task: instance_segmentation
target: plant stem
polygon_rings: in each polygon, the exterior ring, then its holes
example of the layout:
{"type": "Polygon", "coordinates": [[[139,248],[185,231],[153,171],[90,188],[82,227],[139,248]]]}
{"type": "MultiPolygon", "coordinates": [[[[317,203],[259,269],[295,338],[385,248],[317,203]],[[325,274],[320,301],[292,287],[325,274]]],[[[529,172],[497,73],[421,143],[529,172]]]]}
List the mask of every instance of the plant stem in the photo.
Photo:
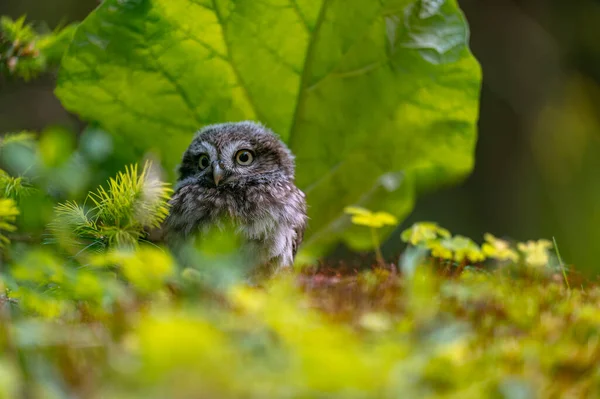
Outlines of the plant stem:
{"type": "Polygon", "coordinates": [[[382,255],[379,241],[376,230],[374,227],[370,227],[372,239],[377,261],[380,265],[381,266],[385,266],[385,262],[382,255]]]}
{"type": "Polygon", "coordinates": [[[570,291],[570,285],[567,276],[563,261],[562,260],[558,247],[555,237],[553,237],[553,241],[555,250],[560,264],[563,276],[564,279],[568,290],[570,291]]]}

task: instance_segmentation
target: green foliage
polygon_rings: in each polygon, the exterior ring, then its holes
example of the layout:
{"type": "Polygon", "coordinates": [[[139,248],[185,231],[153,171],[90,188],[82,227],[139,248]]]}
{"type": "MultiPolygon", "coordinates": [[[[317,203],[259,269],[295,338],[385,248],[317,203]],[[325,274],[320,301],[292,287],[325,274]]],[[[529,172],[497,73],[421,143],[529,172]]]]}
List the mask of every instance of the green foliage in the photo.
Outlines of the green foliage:
{"type": "Polygon", "coordinates": [[[595,371],[600,357],[600,312],[597,307],[600,291],[596,286],[569,290],[558,280],[541,276],[510,277],[502,267],[487,275],[466,271],[449,280],[426,263],[419,265],[410,279],[382,269],[349,275],[310,271],[279,276],[257,288],[238,283],[220,291],[190,289],[190,269],[178,274],[169,253],[154,247],[142,246],[133,251],[116,250],[69,261],[45,251],[32,251],[12,264],[2,279],[7,294],[0,298],[0,351],[3,355],[0,391],[10,398],[18,391],[32,398],[50,397],[173,398],[198,397],[223,398],[255,397],[322,398],[397,398],[400,391],[403,397],[460,398],[508,397],[506,392],[523,391],[530,397],[595,397],[600,395],[600,378],[595,371]]]}
{"type": "Polygon", "coordinates": [[[15,74],[27,80],[36,74],[44,68],[44,62],[34,42],[36,36],[31,26],[25,24],[25,18],[22,17],[15,21],[3,16],[0,19],[0,75],[15,74]]]}
{"type": "Polygon", "coordinates": [[[510,245],[507,241],[499,239],[488,233],[484,235],[485,242],[482,246],[482,250],[486,257],[492,258],[496,259],[500,261],[506,261],[517,262],[519,258],[517,253],[510,245]]]}
{"type": "MultiPolygon", "coordinates": [[[[16,231],[16,220],[20,212],[17,206],[17,201],[31,192],[33,189],[27,180],[21,177],[15,177],[11,176],[4,170],[0,168],[0,249],[4,247],[11,242],[8,237],[4,233],[16,231]]],[[[3,150],[7,145],[17,143],[28,143],[33,138],[30,134],[26,132],[15,134],[8,134],[0,138],[0,154],[2,154],[3,150]]]]}
{"type": "MultiPolygon", "coordinates": [[[[464,264],[477,252],[524,270],[539,269],[540,255],[552,263],[546,241],[511,245],[488,234],[484,251],[466,237],[455,236],[433,223],[415,224],[401,236],[415,248],[425,248],[434,258],[421,258],[410,275],[398,276],[389,265],[359,274],[321,271],[291,272],[252,287],[239,281],[241,267],[231,247],[224,252],[218,235],[180,266],[166,249],[144,244],[145,229],[158,226],[167,213],[168,189],[148,162],[141,170],[132,165],[89,196],[82,206],[73,200],[58,205],[51,231],[77,256],[66,256],[52,247],[30,248],[9,258],[0,276],[0,393],[8,398],[21,394],[33,398],[51,397],[180,398],[189,397],[394,398],[401,392],[408,397],[493,397],[519,388],[538,396],[559,396],[574,390],[583,396],[597,396],[598,378],[592,371],[600,357],[600,350],[588,342],[600,341],[597,287],[568,290],[546,264],[547,273],[521,273],[511,277],[506,266],[484,274],[464,266],[445,278],[448,261],[464,264]],[[84,251],[90,244],[111,249],[99,252],[84,251]],[[506,256],[507,251],[520,251],[518,262],[506,256]]],[[[53,143],[66,137],[62,132],[45,133],[36,154],[49,170],[62,170],[74,150],[74,143],[53,143]]],[[[349,206],[354,222],[375,231],[396,222],[391,214],[349,206]]],[[[0,218],[4,203],[15,205],[12,199],[0,200],[0,218]]]]}
{"type": "Polygon", "coordinates": [[[95,257],[92,261],[93,266],[112,266],[116,265],[121,271],[125,279],[130,282],[135,289],[140,293],[145,294],[151,294],[164,288],[164,284],[173,275],[175,266],[173,261],[170,255],[159,248],[143,246],[137,252],[120,250],[114,250],[105,255],[95,257]]]}
{"type": "Polygon", "coordinates": [[[5,171],[0,169],[0,197],[12,198],[17,200],[24,196],[28,195],[33,189],[29,182],[24,178],[20,176],[19,177],[15,177],[8,175],[5,171]]]}
{"type": "Polygon", "coordinates": [[[59,61],[71,38],[57,93],[66,106],[96,124],[79,136],[63,128],[48,128],[35,137],[28,132],[1,137],[0,204],[0,245],[9,246],[0,259],[0,398],[106,398],[433,398],[600,397],[600,310],[600,289],[595,284],[569,284],[566,267],[548,240],[512,243],[487,234],[483,246],[432,223],[417,223],[401,234],[408,247],[400,262],[402,273],[383,261],[379,248],[381,234],[408,213],[418,191],[458,180],[471,170],[480,72],[467,47],[468,29],[455,1],[364,0],[240,1],[156,0],[105,0],[80,26],[41,36],[23,21],[0,20],[0,74],[29,79],[59,61]],[[375,247],[380,267],[358,273],[322,268],[291,271],[251,285],[243,283],[244,259],[226,230],[202,238],[175,258],[168,250],[146,242],[149,230],[158,228],[168,213],[169,189],[149,162],[128,167],[95,191],[84,196],[94,181],[103,161],[115,150],[119,156],[131,156],[129,148],[158,155],[170,171],[193,132],[206,123],[257,118],[279,132],[298,158],[298,184],[308,193],[312,224],[306,238],[308,254],[317,254],[341,239],[357,248],[375,247]],[[43,214],[43,203],[55,209],[50,231],[58,246],[22,242],[6,245],[19,219],[43,214]],[[99,126],[115,135],[112,142],[99,126]],[[374,213],[363,207],[388,210],[374,213]]]}
{"type": "Polygon", "coordinates": [[[27,145],[31,145],[35,138],[35,135],[32,133],[27,131],[23,131],[18,133],[9,133],[2,136],[4,137],[0,137],[0,149],[8,145],[17,143],[27,145]]]}
{"type": "Polygon", "coordinates": [[[427,245],[427,243],[433,240],[452,237],[449,231],[439,226],[435,223],[429,222],[421,222],[415,224],[401,234],[401,239],[405,242],[409,243],[412,245],[419,245],[423,244],[427,245]]]}
{"type": "Polygon", "coordinates": [[[80,240],[84,240],[88,246],[105,247],[112,247],[135,246],[147,233],[145,229],[158,228],[168,214],[168,206],[167,201],[171,192],[166,183],[162,182],[150,162],[146,162],[142,170],[139,174],[137,165],[131,165],[121,172],[116,177],[109,180],[107,188],[101,187],[96,192],[88,195],[86,203],[92,203],[88,209],[85,205],[80,205],[73,201],[69,201],[55,206],[56,217],[49,227],[55,236],[63,244],[81,244],[80,240]]]}
{"type": "Polygon", "coordinates": [[[444,238],[439,241],[433,241],[429,243],[433,256],[454,261],[460,263],[466,261],[474,263],[483,261],[485,257],[476,243],[469,238],[458,235],[450,238],[444,238]]]}
{"type": "MultiPolygon", "coordinates": [[[[0,168],[0,198],[11,198],[17,200],[24,196],[30,194],[33,188],[27,178],[20,176],[12,176],[0,168]]],[[[34,135],[29,132],[19,132],[21,133],[7,134],[0,138],[0,155],[4,152],[6,147],[16,144],[30,146],[34,139],[34,135]]]]}
{"type": "Polygon", "coordinates": [[[549,259],[548,254],[549,251],[552,247],[552,243],[547,240],[539,240],[537,241],[529,241],[525,243],[518,243],[518,249],[525,255],[525,261],[530,265],[536,267],[542,267],[548,264],[549,259]]]}
{"type": "Polygon", "coordinates": [[[513,265],[524,266],[531,269],[545,269],[549,272],[554,272],[555,266],[564,267],[562,260],[558,259],[559,264],[555,265],[550,250],[554,247],[549,240],[531,240],[524,243],[519,242],[514,245],[507,241],[498,238],[488,233],[484,235],[485,241],[481,247],[472,240],[466,237],[458,235],[454,236],[447,230],[431,222],[416,223],[401,234],[402,240],[411,246],[425,250],[434,258],[444,261],[450,261],[463,266],[467,264],[480,264],[486,260],[490,260],[504,266],[513,265]]]}
{"type": "Polygon", "coordinates": [[[158,153],[170,171],[197,129],[208,123],[249,119],[259,120],[278,132],[297,157],[297,184],[307,193],[311,223],[303,248],[306,255],[318,255],[341,239],[358,249],[373,245],[368,230],[352,226],[342,211],[347,203],[385,210],[401,219],[411,210],[417,191],[456,181],[472,169],[480,78],[480,68],[468,49],[468,26],[455,1],[354,0],[350,1],[313,0],[284,3],[271,0],[234,2],[220,1],[162,0],[134,1],[106,0],[81,23],[62,63],[56,93],[67,109],[115,134],[116,148],[158,153]]]}
{"type": "Polygon", "coordinates": [[[0,248],[9,243],[9,239],[1,233],[15,231],[16,228],[14,224],[19,211],[14,200],[9,198],[4,198],[0,197],[0,248]]]}
{"type": "Polygon", "coordinates": [[[174,264],[169,254],[156,247],[140,246],[136,252],[124,249],[113,249],[101,254],[80,257],[81,262],[59,256],[47,250],[36,249],[28,252],[11,264],[10,273],[3,278],[8,297],[18,304],[17,310],[26,314],[46,319],[78,320],[83,316],[94,318],[116,317],[114,307],[133,301],[147,300],[158,296],[174,273],[174,264]]]}
{"type": "Polygon", "coordinates": [[[14,21],[5,16],[0,16],[0,76],[15,76],[27,80],[34,78],[49,67],[58,65],[66,49],[72,38],[75,28],[74,24],[63,29],[58,29],[50,34],[40,35],[35,32],[31,25],[25,23],[25,16],[14,21]]]}
{"type": "Polygon", "coordinates": [[[372,238],[374,248],[376,252],[377,259],[380,265],[384,264],[383,256],[381,254],[379,237],[376,229],[380,228],[387,225],[393,226],[397,224],[398,222],[397,218],[386,212],[373,212],[361,207],[352,206],[344,208],[344,212],[352,216],[351,220],[353,224],[370,227],[372,238]]]}

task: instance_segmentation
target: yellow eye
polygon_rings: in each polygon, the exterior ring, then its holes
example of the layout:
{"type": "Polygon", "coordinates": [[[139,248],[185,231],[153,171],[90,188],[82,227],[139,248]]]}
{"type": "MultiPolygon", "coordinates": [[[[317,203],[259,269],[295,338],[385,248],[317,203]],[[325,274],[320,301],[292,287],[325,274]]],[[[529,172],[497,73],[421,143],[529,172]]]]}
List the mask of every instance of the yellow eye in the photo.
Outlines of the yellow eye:
{"type": "Polygon", "coordinates": [[[245,166],[250,165],[253,161],[254,160],[254,156],[251,151],[247,150],[241,150],[236,153],[236,162],[240,165],[245,166]]]}
{"type": "Polygon", "coordinates": [[[203,170],[207,168],[210,164],[210,160],[207,154],[201,154],[199,158],[198,163],[200,170],[203,170]]]}

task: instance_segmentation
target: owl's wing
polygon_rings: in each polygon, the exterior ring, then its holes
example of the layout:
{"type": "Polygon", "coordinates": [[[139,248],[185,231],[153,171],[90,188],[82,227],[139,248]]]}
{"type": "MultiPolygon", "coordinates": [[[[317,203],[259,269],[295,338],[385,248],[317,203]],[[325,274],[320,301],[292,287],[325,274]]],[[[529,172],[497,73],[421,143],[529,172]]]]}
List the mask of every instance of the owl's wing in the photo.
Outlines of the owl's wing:
{"type": "Polygon", "coordinates": [[[295,236],[294,242],[292,244],[292,255],[294,259],[302,242],[304,237],[304,231],[306,226],[304,224],[300,225],[299,225],[294,228],[295,236]]]}

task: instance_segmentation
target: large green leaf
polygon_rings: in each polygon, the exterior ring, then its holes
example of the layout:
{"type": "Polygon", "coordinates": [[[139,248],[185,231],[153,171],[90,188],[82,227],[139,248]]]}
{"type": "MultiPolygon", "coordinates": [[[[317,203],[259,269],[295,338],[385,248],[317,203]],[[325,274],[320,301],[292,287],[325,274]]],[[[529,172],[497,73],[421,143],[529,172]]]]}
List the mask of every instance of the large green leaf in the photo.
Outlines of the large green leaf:
{"type": "Polygon", "coordinates": [[[79,27],[62,64],[57,93],[66,108],[112,132],[124,146],[159,153],[168,167],[174,166],[196,130],[208,123],[249,119],[261,121],[279,133],[297,156],[297,184],[307,193],[311,218],[305,248],[316,255],[341,238],[356,247],[366,247],[370,241],[360,227],[349,227],[349,219],[342,214],[343,206],[357,204],[403,217],[411,210],[416,192],[425,187],[433,187],[462,178],[472,169],[481,74],[478,64],[468,50],[468,26],[454,0],[106,0],[79,27]]]}

